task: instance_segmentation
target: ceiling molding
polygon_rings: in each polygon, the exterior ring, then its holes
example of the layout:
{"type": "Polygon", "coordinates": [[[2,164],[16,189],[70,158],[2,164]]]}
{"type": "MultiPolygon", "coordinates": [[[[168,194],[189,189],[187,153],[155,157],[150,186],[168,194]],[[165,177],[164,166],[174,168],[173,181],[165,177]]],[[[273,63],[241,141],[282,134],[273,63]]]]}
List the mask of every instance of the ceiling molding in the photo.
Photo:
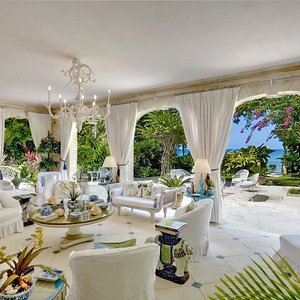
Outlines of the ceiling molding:
{"type": "Polygon", "coordinates": [[[2,100],[4,101],[0,101],[0,107],[7,108],[22,110],[27,112],[46,113],[48,112],[47,107],[46,109],[45,105],[35,105],[31,103],[20,103],[13,101],[6,100],[8,101],[2,100]]]}
{"type": "MultiPolygon", "coordinates": [[[[254,84],[267,81],[300,77],[300,62],[298,62],[268,68],[264,68],[222,76],[215,77],[193,81],[171,85],[158,88],[142,90],[138,92],[129,93],[111,96],[111,104],[120,104],[134,101],[138,101],[155,97],[169,96],[174,94],[192,92],[196,90],[206,90],[217,89],[235,86],[241,86],[249,84],[254,84]]],[[[100,102],[104,104],[107,100],[107,98],[101,98],[100,102]]]]}

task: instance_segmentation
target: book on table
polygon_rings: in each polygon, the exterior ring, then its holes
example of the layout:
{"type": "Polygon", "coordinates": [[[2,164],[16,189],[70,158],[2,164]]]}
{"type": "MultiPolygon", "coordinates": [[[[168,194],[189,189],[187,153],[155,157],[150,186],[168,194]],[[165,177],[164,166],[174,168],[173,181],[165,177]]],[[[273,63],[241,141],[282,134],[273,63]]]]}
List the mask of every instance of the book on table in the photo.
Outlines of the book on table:
{"type": "Polygon", "coordinates": [[[156,229],[157,230],[167,234],[176,235],[186,228],[188,227],[188,225],[187,223],[173,220],[164,220],[159,223],[155,225],[156,229]]]}

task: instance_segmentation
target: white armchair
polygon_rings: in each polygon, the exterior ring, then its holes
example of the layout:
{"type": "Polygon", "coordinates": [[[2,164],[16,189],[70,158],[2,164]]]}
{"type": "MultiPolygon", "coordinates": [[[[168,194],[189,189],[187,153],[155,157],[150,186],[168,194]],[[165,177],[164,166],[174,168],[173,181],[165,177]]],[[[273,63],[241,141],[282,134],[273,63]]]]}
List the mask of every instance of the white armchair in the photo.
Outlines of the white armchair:
{"type": "Polygon", "coordinates": [[[182,222],[186,222],[188,224],[188,228],[183,231],[180,235],[189,245],[193,249],[193,253],[191,257],[191,261],[196,262],[200,260],[202,256],[206,256],[209,246],[208,233],[209,225],[213,202],[211,199],[206,199],[197,201],[193,210],[186,212],[187,206],[179,208],[175,213],[174,217],[168,219],[182,222]]]}
{"type": "Polygon", "coordinates": [[[245,169],[241,169],[243,170],[239,170],[232,178],[231,185],[234,186],[242,182],[243,181],[247,180],[249,173],[249,171],[245,169]]]}
{"type": "Polygon", "coordinates": [[[3,238],[16,232],[22,232],[23,230],[22,209],[18,201],[11,197],[5,192],[0,191],[0,238],[3,238]]]}
{"type": "Polygon", "coordinates": [[[49,176],[54,177],[56,181],[61,180],[61,173],[57,171],[53,171],[49,172],[42,172],[38,173],[37,179],[36,190],[37,193],[42,193],[45,185],[45,181],[44,177],[49,176]]]}
{"type": "Polygon", "coordinates": [[[252,190],[252,191],[254,190],[256,185],[257,185],[259,177],[259,173],[255,174],[248,178],[248,179],[241,182],[236,185],[241,189],[252,190]]]}
{"type": "Polygon", "coordinates": [[[69,262],[72,273],[72,283],[67,300],[114,300],[118,299],[127,300],[155,300],[155,292],[154,288],[155,276],[155,271],[160,252],[158,244],[143,244],[145,245],[125,248],[109,249],[84,250],[70,253],[69,262]]]}

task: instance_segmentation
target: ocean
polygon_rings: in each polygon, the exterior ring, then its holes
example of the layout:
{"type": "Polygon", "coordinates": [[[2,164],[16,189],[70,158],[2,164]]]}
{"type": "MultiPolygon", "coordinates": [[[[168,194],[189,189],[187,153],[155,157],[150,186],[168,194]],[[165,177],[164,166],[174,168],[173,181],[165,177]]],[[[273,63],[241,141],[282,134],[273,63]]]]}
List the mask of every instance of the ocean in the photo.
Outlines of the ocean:
{"type": "MultiPolygon", "coordinates": [[[[284,150],[282,149],[272,149],[275,151],[270,154],[270,157],[268,161],[268,165],[273,164],[276,166],[275,173],[280,174],[281,174],[282,170],[282,162],[280,159],[284,152],[284,150]]],[[[182,156],[183,154],[182,149],[178,147],[176,151],[177,155],[182,156]]],[[[187,148],[183,149],[185,150],[184,153],[185,155],[189,153],[189,149],[187,148]]],[[[234,150],[240,150],[238,149],[228,149],[227,148],[226,153],[231,151],[234,150]]]]}

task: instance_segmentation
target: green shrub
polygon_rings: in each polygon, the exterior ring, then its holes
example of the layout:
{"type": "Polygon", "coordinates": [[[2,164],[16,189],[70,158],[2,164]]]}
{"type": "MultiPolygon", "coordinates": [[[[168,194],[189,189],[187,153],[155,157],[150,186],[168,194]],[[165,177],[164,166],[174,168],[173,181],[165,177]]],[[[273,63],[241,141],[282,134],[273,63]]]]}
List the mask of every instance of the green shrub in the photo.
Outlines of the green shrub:
{"type": "Polygon", "coordinates": [[[292,188],[288,190],[288,193],[296,195],[300,195],[300,189],[294,188],[292,188]]]}
{"type": "Polygon", "coordinates": [[[278,177],[268,177],[264,180],[266,180],[266,184],[270,186],[270,185],[281,186],[300,186],[300,178],[298,177],[285,176],[282,176],[278,177]]]}

